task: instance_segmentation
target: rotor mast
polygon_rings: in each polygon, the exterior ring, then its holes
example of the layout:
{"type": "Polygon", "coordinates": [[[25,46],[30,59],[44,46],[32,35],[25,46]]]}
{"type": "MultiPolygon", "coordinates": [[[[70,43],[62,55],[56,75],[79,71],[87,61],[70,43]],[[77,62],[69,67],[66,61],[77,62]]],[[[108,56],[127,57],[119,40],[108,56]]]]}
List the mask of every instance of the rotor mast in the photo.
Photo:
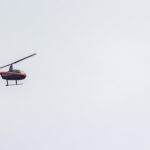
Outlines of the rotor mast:
{"type": "Polygon", "coordinates": [[[13,70],[13,64],[11,64],[9,68],[9,71],[12,72],[13,70]]]}

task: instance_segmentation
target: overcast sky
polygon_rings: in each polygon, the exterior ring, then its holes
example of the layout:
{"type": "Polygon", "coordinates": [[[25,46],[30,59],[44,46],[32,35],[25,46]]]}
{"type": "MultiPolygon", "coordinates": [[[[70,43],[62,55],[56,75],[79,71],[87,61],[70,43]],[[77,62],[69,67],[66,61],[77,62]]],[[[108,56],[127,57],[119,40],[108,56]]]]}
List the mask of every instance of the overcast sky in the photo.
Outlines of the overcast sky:
{"type": "Polygon", "coordinates": [[[38,55],[13,66],[26,72],[28,76],[26,80],[22,81],[23,85],[6,87],[4,80],[0,80],[0,149],[3,150],[102,150],[149,150],[150,148],[150,82],[150,70],[149,72],[150,61],[150,1],[146,0],[126,0],[122,1],[118,0],[51,0],[0,0],[0,66],[1,66],[36,52],[38,55]]]}

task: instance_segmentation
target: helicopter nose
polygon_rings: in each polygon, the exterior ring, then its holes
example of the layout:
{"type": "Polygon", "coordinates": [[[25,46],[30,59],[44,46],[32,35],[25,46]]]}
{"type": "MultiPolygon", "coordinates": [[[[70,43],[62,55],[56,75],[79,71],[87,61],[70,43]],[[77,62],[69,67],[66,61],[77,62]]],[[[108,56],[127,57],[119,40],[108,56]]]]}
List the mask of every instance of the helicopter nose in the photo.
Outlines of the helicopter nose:
{"type": "Polygon", "coordinates": [[[24,79],[27,77],[26,73],[25,75],[24,73],[24,79]]]}
{"type": "Polygon", "coordinates": [[[25,79],[27,75],[26,74],[25,72],[21,71],[22,79],[25,79]]]}
{"type": "Polygon", "coordinates": [[[26,78],[26,74],[24,72],[22,75],[22,79],[25,79],[26,78]]]}

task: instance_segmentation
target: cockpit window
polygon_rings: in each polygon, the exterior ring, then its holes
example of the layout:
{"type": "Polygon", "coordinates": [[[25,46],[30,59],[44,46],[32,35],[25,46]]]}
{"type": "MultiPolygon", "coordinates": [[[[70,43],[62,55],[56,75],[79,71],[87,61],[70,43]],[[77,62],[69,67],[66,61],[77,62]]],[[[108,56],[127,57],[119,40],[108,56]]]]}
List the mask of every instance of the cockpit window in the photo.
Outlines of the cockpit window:
{"type": "Polygon", "coordinates": [[[25,74],[25,72],[21,71],[19,71],[23,74],[25,74]]]}
{"type": "Polygon", "coordinates": [[[14,70],[14,72],[18,73],[22,73],[21,72],[20,70],[14,70]]]}

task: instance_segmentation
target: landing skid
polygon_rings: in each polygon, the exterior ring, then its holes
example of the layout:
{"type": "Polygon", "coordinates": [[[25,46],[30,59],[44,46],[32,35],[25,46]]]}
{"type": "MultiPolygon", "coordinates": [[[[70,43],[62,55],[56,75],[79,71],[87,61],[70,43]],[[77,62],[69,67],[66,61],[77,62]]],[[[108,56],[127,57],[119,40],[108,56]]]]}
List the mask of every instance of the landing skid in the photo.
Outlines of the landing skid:
{"type": "Polygon", "coordinates": [[[23,85],[23,83],[18,83],[20,84],[15,85],[17,84],[11,84],[5,86],[14,86],[23,85]]]}
{"type": "Polygon", "coordinates": [[[19,83],[19,84],[18,83],[16,79],[16,84],[10,84],[9,85],[8,80],[6,80],[7,84],[6,82],[6,86],[10,86],[21,85],[23,85],[23,83],[19,83]]]}

